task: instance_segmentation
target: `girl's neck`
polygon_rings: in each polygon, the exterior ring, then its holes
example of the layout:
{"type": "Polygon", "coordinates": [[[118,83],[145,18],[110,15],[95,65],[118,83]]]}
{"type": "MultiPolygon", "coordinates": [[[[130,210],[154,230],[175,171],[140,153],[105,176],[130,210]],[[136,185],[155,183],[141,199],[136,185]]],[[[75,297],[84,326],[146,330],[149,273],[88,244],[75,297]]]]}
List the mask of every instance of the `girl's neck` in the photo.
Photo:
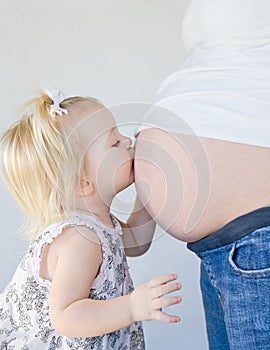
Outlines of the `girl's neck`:
{"type": "Polygon", "coordinates": [[[114,227],[110,214],[110,207],[102,203],[99,206],[98,203],[92,204],[94,203],[89,203],[85,200],[80,203],[77,203],[75,210],[86,214],[94,216],[98,221],[112,228],[114,227]]]}
{"type": "Polygon", "coordinates": [[[96,193],[90,196],[76,196],[76,203],[75,210],[86,214],[91,215],[97,219],[100,222],[112,228],[114,228],[114,227],[110,214],[110,205],[112,201],[107,198],[105,200],[102,198],[96,193]]]}
{"type": "Polygon", "coordinates": [[[110,212],[105,215],[100,215],[99,213],[89,210],[87,210],[83,209],[79,208],[74,209],[78,212],[84,213],[88,215],[90,215],[96,218],[100,223],[104,224],[109,227],[114,228],[114,227],[113,223],[111,219],[110,212]]]}

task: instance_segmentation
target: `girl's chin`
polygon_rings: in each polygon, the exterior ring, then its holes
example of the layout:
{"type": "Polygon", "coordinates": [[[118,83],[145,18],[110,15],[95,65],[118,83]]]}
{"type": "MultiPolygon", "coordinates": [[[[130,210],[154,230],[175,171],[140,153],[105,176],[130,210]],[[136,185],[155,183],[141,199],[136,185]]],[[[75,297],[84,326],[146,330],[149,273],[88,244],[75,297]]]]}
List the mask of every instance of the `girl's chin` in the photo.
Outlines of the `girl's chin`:
{"type": "Polygon", "coordinates": [[[135,179],[134,170],[132,167],[131,175],[131,179],[130,186],[133,182],[134,184],[135,179]]]}
{"type": "Polygon", "coordinates": [[[121,191],[127,188],[134,183],[135,180],[133,172],[132,172],[129,178],[126,183],[120,191],[121,191]]]}

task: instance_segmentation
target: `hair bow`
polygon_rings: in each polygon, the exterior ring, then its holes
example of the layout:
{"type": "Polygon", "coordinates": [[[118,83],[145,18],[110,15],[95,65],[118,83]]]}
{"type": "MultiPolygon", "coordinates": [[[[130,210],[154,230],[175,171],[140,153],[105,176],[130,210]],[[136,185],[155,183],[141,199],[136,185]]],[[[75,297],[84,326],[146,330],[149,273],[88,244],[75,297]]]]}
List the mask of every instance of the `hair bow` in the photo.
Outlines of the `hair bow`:
{"type": "Polygon", "coordinates": [[[46,89],[44,90],[47,95],[53,102],[54,103],[50,106],[50,110],[49,112],[52,117],[56,117],[56,114],[62,116],[62,112],[63,113],[67,115],[68,113],[67,109],[61,108],[60,106],[61,102],[65,99],[65,97],[64,93],[60,90],[56,88],[52,88],[54,89],[46,89]]]}

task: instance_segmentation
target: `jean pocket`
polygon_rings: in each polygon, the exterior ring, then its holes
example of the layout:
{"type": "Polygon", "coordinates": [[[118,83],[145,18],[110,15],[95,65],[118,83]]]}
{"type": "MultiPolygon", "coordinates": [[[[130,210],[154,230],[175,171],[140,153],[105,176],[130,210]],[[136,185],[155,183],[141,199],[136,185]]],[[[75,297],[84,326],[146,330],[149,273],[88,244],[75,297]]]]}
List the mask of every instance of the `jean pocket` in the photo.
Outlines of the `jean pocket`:
{"type": "Polygon", "coordinates": [[[229,258],[229,262],[235,272],[249,278],[261,278],[270,276],[270,225],[259,229],[249,234],[237,241],[233,243],[232,248],[230,252],[229,258]]]}

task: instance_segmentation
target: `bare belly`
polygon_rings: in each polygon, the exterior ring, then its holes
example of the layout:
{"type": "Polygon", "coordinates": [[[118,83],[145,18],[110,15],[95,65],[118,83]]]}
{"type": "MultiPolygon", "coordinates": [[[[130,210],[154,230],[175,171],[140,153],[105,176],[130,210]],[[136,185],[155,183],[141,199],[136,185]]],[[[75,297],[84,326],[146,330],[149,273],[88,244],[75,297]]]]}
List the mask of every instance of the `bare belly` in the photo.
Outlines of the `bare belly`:
{"type": "Polygon", "coordinates": [[[191,242],[198,240],[212,233],[234,219],[260,207],[270,206],[270,148],[266,148],[202,137],[198,137],[168,133],[159,129],[152,128],[141,131],[137,138],[135,150],[135,182],[139,197],[150,214],[164,230],[180,240],[191,242]]]}

